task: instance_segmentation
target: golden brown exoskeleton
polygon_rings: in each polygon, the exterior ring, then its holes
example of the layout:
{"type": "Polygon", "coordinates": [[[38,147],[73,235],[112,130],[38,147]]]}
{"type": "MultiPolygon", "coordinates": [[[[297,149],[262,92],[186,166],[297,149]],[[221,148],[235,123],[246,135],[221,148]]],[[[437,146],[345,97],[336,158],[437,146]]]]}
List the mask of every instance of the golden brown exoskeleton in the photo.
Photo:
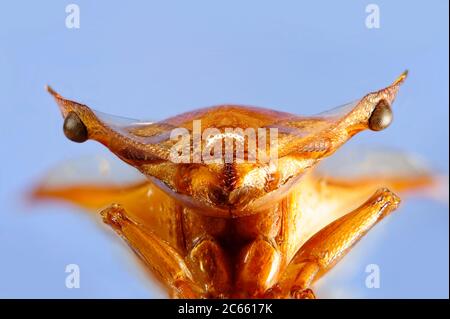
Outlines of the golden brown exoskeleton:
{"type": "MultiPolygon", "coordinates": [[[[367,129],[378,131],[388,126],[392,119],[391,107],[400,85],[406,77],[405,72],[391,86],[370,94],[355,102],[323,114],[304,117],[266,109],[233,105],[224,105],[197,110],[154,123],[142,122],[118,122],[83,105],[66,99],[48,87],[58,104],[64,118],[64,132],[69,139],[80,143],[90,139],[100,142],[125,162],[139,170],[147,178],[140,182],[117,186],[83,183],[56,187],[44,182],[36,188],[34,195],[38,198],[61,198],[90,209],[101,210],[101,216],[131,247],[159,279],[164,283],[172,297],[191,298],[225,298],[229,297],[258,298],[314,298],[311,284],[333,267],[370,228],[397,208],[400,200],[392,191],[403,191],[432,183],[431,177],[425,172],[409,172],[403,174],[395,170],[385,174],[337,178],[312,169],[323,159],[331,155],[355,134],[367,129]],[[202,128],[239,128],[243,129],[274,128],[278,129],[277,164],[260,160],[253,161],[209,162],[174,163],[170,156],[171,150],[178,141],[171,138],[170,133],[178,127],[193,133],[193,120],[201,120],[202,128]]],[[[200,142],[204,146],[216,137],[210,136],[200,142]]],[[[191,144],[189,158],[193,158],[194,148],[191,144]]],[[[227,133],[221,133],[221,137],[227,137],[227,133]]]]}

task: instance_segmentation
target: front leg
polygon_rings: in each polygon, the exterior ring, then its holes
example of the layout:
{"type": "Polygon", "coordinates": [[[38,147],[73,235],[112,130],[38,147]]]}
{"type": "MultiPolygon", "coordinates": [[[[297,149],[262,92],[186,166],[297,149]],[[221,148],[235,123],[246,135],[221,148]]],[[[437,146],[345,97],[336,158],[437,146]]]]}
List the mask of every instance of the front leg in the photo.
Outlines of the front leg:
{"type": "Polygon", "coordinates": [[[262,296],[266,290],[274,284],[281,264],[281,256],[277,248],[275,243],[271,243],[268,238],[257,238],[243,248],[238,260],[237,269],[236,294],[237,295],[232,297],[245,298],[258,298],[262,296]]]}
{"type": "Polygon", "coordinates": [[[294,256],[279,282],[266,293],[266,297],[281,298],[287,297],[298,298],[314,298],[314,295],[310,289],[311,284],[334,266],[350,249],[355,244],[378,222],[398,207],[400,200],[396,195],[387,189],[379,189],[373,196],[358,208],[331,223],[310,238],[299,250],[294,256]]]}
{"type": "Polygon", "coordinates": [[[139,224],[128,217],[124,208],[117,204],[113,204],[101,212],[104,222],[112,227],[130,246],[145,263],[149,267],[170,290],[171,296],[179,298],[200,298],[204,297],[204,291],[194,283],[191,273],[180,254],[170,245],[156,236],[150,231],[145,229],[139,224]]]}

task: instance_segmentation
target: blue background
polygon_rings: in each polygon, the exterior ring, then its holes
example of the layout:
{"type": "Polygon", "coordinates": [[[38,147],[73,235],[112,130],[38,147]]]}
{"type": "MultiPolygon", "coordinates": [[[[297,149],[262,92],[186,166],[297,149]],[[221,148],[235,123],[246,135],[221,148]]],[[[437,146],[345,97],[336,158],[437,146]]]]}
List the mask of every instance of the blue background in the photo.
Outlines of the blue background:
{"type": "MultiPolygon", "coordinates": [[[[386,86],[405,69],[410,69],[410,75],[394,106],[395,121],[389,129],[380,133],[366,132],[351,141],[350,145],[387,145],[420,154],[438,171],[448,175],[449,97],[448,92],[448,1],[437,1],[372,1],[380,6],[381,29],[368,29],[365,25],[367,1],[226,1],[128,1],[71,1],[79,5],[81,12],[81,29],[66,29],[65,24],[67,1],[5,1],[0,4],[0,92],[2,152],[0,170],[0,297],[56,297],[67,298],[90,297],[164,297],[164,293],[134,262],[131,251],[109,229],[94,222],[87,214],[72,206],[54,203],[31,206],[23,202],[23,193],[50,168],[59,162],[85,154],[108,154],[100,145],[92,142],[80,145],[67,141],[61,131],[62,121],[54,103],[43,87],[48,83],[63,94],[105,112],[134,118],[159,119],[198,107],[228,102],[263,106],[300,114],[313,114],[358,98],[370,91],[386,86]],[[81,289],[65,288],[65,264],[77,263],[81,269],[81,289]]],[[[448,203],[423,199],[411,199],[404,202],[400,211],[374,229],[317,287],[318,297],[448,297],[448,203]],[[365,267],[373,263],[380,265],[381,285],[380,289],[367,289],[365,267]]]]}

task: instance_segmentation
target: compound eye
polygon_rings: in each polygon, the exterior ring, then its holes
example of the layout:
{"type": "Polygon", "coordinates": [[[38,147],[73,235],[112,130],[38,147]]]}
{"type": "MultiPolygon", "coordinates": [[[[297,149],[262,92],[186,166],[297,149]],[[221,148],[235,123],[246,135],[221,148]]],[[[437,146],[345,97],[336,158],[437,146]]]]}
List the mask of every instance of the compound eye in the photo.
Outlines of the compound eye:
{"type": "Polygon", "coordinates": [[[369,119],[369,120],[368,124],[370,129],[374,131],[380,131],[388,127],[391,123],[393,118],[393,114],[390,106],[388,102],[384,100],[380,100],[373,111],[369,119]]]}
{"type": "Polygon", "coordinates": [[[82,121],[76,113],[72,111],[66,117],[64,121],[63,130],[66,137],[72,141],[79,143],[85,142],[88,138],[88,132],[86,127],[82,121]]]}

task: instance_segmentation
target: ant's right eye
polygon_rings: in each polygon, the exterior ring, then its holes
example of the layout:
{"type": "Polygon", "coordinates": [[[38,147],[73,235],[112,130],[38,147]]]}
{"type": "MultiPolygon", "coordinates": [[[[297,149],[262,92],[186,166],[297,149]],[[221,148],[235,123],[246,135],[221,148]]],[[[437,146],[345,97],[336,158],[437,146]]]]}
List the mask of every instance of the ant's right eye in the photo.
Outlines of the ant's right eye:
{"type": "Polygon", "coordinates": [[[382,101],[379,101],[372,113],[369,119],[369,123],[368,124],[370,129],[374,131],[379,131],[383,130],[388,127],[391,123],[393,118],[393,114],[390,106],[389,103],[384,100],[380,100],[382,101]]]}

